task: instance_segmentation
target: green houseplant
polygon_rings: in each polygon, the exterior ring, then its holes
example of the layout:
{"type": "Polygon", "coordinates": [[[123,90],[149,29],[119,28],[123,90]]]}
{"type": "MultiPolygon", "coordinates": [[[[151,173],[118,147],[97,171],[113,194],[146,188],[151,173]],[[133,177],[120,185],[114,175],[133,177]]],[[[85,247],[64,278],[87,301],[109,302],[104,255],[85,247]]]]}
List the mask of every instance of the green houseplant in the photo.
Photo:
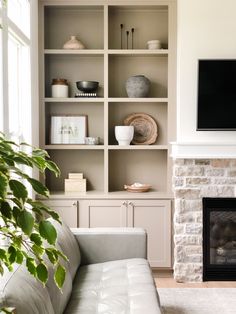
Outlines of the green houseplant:
{"type": "Polygon", "coordinates": [[[53,264],[54,268],[54,281],[60,289],[65,281],[65,269],[62,264],[62,260],[67,258],[55,246],[56,243],[57,233],[54,227],[46,217],[50,216],[57,221],[60,222],[58,214],[42,203],[30,197],[29,193],[26,187],[27,183],[38,194],[48,198],[49,192],[45,185],[28,175],[24,169],[29,167],[38,169],[43,174],[46,169],[53,172],[57,176],[61,173],[56,164],[50,160],[46,151],[32,147],[25,143],[17,144],[15,142],[7,140],[4,134],[0,132],[0,239],[6,242],[0,248],[0,274],[3,274],[6,268],[11,271],[15,263],[20,264],[25,263],[29,273],[46,285],[48,277],[47,263],[53,264]]]}

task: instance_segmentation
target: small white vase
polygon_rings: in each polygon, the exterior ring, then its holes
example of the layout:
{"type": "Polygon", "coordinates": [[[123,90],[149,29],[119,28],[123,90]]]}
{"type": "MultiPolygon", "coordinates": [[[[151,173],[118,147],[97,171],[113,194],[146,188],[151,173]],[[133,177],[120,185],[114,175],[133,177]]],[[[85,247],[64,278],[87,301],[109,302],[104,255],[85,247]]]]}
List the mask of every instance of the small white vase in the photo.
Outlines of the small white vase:
{"type": "Polygon", "coordinates": [[[121,147],[122,146],[130,145],[131,140],[132,141],[134,134],[134,126],[115,126],[115,135],[116,139],[121,147]]]}
{"type": "Polygon", "coordinates": [[[82,42],[77,39],[76,36],[72,35],[70,38],[70,40],[65,43],[63,47],[65,49],[85,49],[85,47],[82,43],[82,42]]]}

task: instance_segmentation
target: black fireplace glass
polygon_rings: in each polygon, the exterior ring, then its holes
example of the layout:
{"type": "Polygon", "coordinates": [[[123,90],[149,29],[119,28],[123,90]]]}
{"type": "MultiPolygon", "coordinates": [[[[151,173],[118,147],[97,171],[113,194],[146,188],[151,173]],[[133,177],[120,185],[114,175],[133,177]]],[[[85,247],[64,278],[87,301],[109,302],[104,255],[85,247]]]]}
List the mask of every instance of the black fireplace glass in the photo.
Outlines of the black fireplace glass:
{"type": "Polygon", "coordinates": [[[229,265],[236,264],[236,211],[216,211],[212,210],[210,213],[210,264],[223,265],[229,265]]]}
{"type": "Polygon", "coordinates": [[[203,281],[218,280],[236,280],[236,198],[231,198],[224,197],[220,198],[203,198],[203,281]]]}

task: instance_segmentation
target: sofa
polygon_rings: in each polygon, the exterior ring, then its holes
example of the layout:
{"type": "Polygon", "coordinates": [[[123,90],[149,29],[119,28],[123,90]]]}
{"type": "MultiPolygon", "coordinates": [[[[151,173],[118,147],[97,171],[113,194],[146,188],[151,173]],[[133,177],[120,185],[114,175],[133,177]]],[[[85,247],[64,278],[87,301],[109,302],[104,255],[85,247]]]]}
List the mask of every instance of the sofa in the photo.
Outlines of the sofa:
{"type": "Polygon", "coordinates": [[[62,250],[68,258],[70,262],[65,262],[66,276],[62,291],[57,288],[53,279],[53,268],[49,263],[49,279],[45,287],[31,276],[24,265],[17,266],[13,273],[6,272],[0,281],[0,307],[15,307],[16,314],[72,314],[76,313],[83,314],[160,314],[161,312],[158,296],[150,268],[146,258],[147,250],[146,245],[147,235],[143,229],[135,228],[118,228],[70,229],[64,224],[54,223],[58,234],[58,248],[62,250]]]}

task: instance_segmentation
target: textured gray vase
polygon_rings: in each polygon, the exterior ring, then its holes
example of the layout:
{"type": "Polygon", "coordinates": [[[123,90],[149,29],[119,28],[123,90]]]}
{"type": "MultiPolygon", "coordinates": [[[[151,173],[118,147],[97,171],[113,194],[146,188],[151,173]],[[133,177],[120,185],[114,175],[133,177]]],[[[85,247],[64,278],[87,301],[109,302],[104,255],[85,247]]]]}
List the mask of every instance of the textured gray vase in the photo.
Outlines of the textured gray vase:
{"type": "Polygon", "coordinates": [[[150,82],[148,78],[147,78],[143,75],[135,75],[137,76],[132,76],[127,79],[126,84],[126,90],[129,98],[138,98],[147,97],[149,92],[150,86],[150,82]]]}

